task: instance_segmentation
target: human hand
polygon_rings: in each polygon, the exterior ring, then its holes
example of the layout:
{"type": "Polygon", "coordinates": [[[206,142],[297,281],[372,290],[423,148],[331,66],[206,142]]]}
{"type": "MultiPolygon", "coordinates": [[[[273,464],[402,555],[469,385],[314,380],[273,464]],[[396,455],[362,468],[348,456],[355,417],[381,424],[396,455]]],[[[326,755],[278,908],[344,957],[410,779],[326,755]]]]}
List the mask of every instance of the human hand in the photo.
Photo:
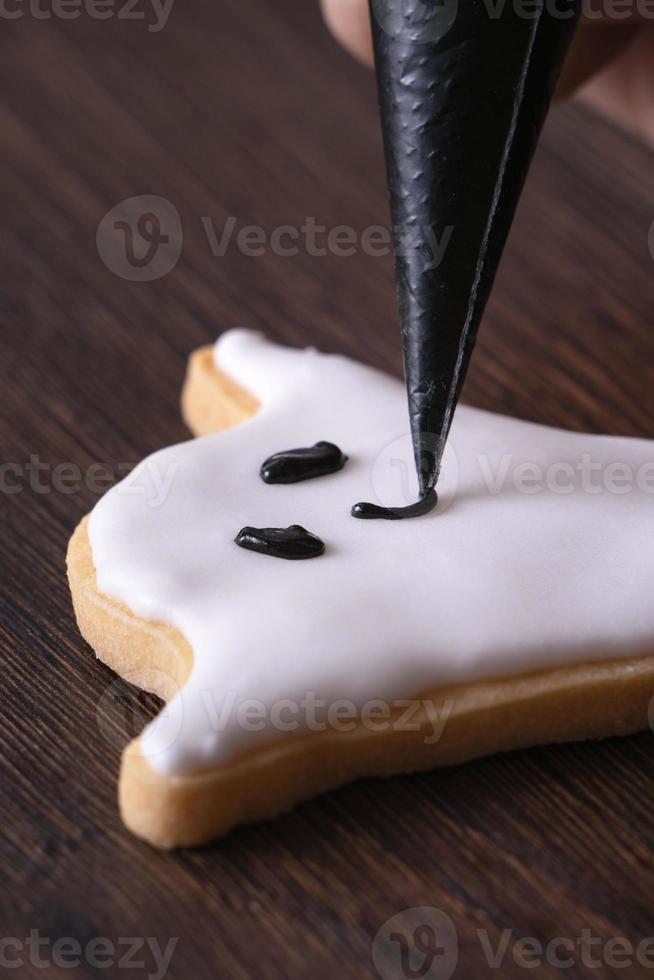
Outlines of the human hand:
{"type": "MultiPolygon", "coordinates": [[[[564,98],[578,92],[585,101],[637,134],[654,146],[654,20],[634,13],[625,17],[626,11],[620,10],[620,17],[582,18],[563,69],[557,92],[557,98],[564,98]]],[[[364,63],[372,65],[372,47],[367,0],[320,0],[325,19],[332,32],[348,51],[364,63]]]]}

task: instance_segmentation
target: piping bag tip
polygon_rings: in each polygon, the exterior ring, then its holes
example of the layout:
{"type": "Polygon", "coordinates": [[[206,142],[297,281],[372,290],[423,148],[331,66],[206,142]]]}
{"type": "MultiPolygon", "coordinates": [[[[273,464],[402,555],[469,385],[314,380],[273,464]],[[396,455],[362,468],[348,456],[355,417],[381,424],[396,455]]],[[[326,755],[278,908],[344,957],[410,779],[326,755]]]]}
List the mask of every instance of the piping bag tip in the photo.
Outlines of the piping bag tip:
{"type": "Polygon", "coordinates": [[[579,16],[580,0],[534,1],[527,10],[520,0],[507,0],[502,6],[485,0],[369,0],[394,237],[397,289],[414,456],[422,495],[437,484],[442,454],[475,342],[476,335],[559,72],[579,16]],[[431,459],[425,458],[424,432],[433,433],[431,459]]]}

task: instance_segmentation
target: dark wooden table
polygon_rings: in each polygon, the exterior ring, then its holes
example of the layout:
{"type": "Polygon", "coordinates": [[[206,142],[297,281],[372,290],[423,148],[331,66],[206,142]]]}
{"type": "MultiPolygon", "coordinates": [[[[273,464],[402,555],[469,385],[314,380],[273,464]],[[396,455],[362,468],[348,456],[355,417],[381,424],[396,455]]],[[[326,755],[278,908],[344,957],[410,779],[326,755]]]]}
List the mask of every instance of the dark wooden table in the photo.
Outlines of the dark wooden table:
{"type": "MultiPolygon", "coordinates": [[[[449,914],[459,935],[458,979],[492,976],[479,930],[495,948],[507,929],[511,934],[501,978],[561,976],[552,962],[529,972],[515,961],[514,940],[596,937],[595,954],[613,936],[637,943],[654,933],[654,744],[650,733],[598,744],[545,748],[409,778],[362,782],[303,805],[283,819],[238,831],[214,846],[169,854],[155,852],[122,830],[115,795],[120,747],[158,706],[113,680],[80,639],[73,619],[63,565],[67,538],[106,482],[149,452],[185,437],[177,403],[187,355],[229,325],[250,324],[285,342],[317,344],[398,372],[400,363],[390,259],[363,254],[248,257],[232,246],[223,257],[212,255],[204,229],[210,218],[218,232],[229,215],[241,225],[351,225],[358,231],[387,220],[373,81],[325,35],[314,2],[202,0],[174,8],[165,29],[148,32],[148,19],[39,19],[32,13],[2,23],[0,73],[2,228],[0,315],[2,474],[1,736],[0,936],[24,943],[33,929],[48,940],[107,938],[117,950],[111,967],[85,962],[73,971],[53,962],[52,945],[38,947],[52,968],[45,974],[26,947],[0,945],[4,958],[23,957],[13,976],[145,977],[155,969],[149,949],[119,967],[125,937],[179,938],[168,978],[358,978],[375,976],[370,943],[385,919],[411,906],[433,906],[449,914]],[[163,196],[177,208],[183,224],[183,250],[174,271],[154,282],[131,282],[114,275],[99,258],[95,233],[102,216],[119,201],[143,193],[163,196]]],[[[552,114],[482,330],[465,397],[476,405],[574,429],[654,436],[653,258],[647,243],[654,212],[651,153],[582,109],[569,107],[552,114]]],[[[645,977],[652,968],[583,965],[579,947],[568,976],[645,977]]]]}

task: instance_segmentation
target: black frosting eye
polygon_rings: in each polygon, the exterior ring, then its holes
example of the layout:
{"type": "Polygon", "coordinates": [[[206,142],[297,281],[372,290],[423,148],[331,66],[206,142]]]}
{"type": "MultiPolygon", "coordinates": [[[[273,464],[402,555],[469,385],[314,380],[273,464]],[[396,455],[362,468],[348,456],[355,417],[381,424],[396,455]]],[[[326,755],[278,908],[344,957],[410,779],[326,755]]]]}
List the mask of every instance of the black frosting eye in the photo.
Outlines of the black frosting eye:
{"type": "MultiPolygon", "coordinates": [[[[266,484],[289,484],[334,473],[343,468],[348,457],[334,444],[326,441],[319,441],[311,447],[294,449],[275,453],[265,460],[260,469],[260,475],[266,484]]],[[[308,559],[322,555],[325,550],[324,542],[318,537],[299,525],[292,525],[286,528],[257,528],[250,526],[243,527],[235,539],[236,544],[244,549],[279,558],[294,560],[308,559]]]]}
{"type": "Polygon", "coordinates": [[[341,470],[348,458],[335,444],[325,441],[318,441],[312,447],[293,449],[276,453],[265,460],[260,469],[260,475],[266,484],[289,484],[330,474],[341,470]]]}
{"type": "Polygon", "coordinates": [[[322,555],[325,549],[324,542],[318,537],[299,525],[292,525],[287,528],[257,528],[249,526],[243,527],[235,539],[236,544],[245,549],[274,557],[295,560],[307,559],[322,555]]]}

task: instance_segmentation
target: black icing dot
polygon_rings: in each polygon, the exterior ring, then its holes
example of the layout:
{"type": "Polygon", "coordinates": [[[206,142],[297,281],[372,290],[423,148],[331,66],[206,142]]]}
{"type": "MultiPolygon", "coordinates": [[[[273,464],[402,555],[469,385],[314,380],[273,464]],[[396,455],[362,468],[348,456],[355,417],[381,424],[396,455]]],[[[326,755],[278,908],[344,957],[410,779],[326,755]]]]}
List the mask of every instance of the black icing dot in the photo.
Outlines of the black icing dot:
{"type": "Polygon", "coordinates": [[[330,474],[339,471],[348,459],[335,444],[327,441],[319,441],[310,447],[287,450],[276,453],[265,460],[260,469],[261,478],[268,484],[289,484],[330,474]]]}
{"type": "Polygon", "coordinates": [[[306,559],[320,556],[325,550],[324,542],[318,537],[299,525],[292,525],[287,528],[257,528],[249,526],[242,528],[235,539],[237,545],[247,550],[274,557],[292,560],[306,559]]]}

